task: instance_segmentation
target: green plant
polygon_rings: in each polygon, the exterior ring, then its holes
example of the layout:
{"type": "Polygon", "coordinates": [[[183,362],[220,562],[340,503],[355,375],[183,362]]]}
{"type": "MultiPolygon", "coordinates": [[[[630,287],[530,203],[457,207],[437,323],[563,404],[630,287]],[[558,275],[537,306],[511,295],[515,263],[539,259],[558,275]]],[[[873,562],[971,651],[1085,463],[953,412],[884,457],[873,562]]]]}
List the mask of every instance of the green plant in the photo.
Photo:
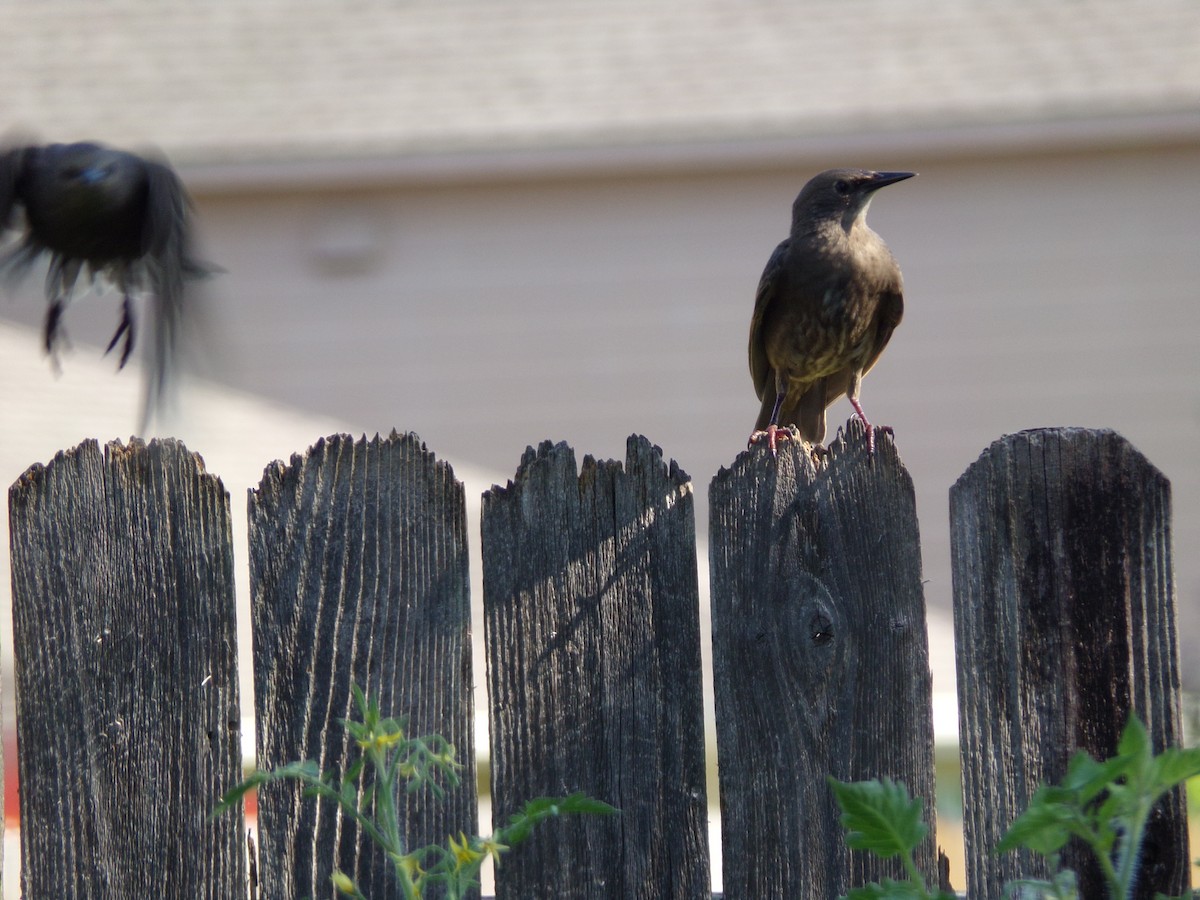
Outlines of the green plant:
{"type": "Polygon", "coordinates": [[[1075,873],[1060,869],[1060,851],[1073,836],[1081,839],[1096,857],[1112,900],[1126,900],[1134,895],[1141,847],[1151,810],[1169,791],[1200,772],[1200,748],[1184,749],[1170,748],[1155,756],[1146,728],[1136,716],[1131,715],[1118,741],[1117,755],[1101,763],[1082,750],[1071,759],[1061,784],[1040,786],[1026,810],[1014,821],[996,848],[1001,853],[1024,847],[1047,858],[1057,873],[1053,881],[1026,880],[1009,883],[1015,897],[1071,898],[1075,896],[1075,873]]]}
{"type": "Polygon", "coordinates": [[[904,784],[886,779],[848,783],[829,777],[829,782],[842,812],[840,821],[847,830],[846,843],[852,849],[865,850],[885,859],[899,857],[907,877],[904,881],[887,879],[850,890],[843,900],[954,900],[954,895],[943,891],[933,892],[926,884],[914,861],[913,852],[929,831],[922,817],[920,800],[911,799],[904,784]]]}
{"type": "MultiPolygon", "coordinates": [[[[1022,846],[1047,858],[1054,873],[1050,880],[1024,879],[1008,882],[1005,894],[1021,900],[1074,900],[1078,897],[1077,874],[1060,866],[1060,852],[1072,837],[1081,838],[1099,862],[1111,900],[1128,900],[1134,896],[1141,847],[1150,812],[1166,793],[1200,773],[1200,748],[1167,750],[1155,756],[1146,727],[1132,714],[1120,736],[1115,757],[1100,763],[1082,750],[1071,759],[1062,784],[1039,787],[1026,810],[1014,821],[995,850],[1006,853],[1022,846]]],[[[927,833],[919,801],[910,798],[904,785],[887,780],[846,783],[830,778],[851,848],[871,851],[884,859],[899,856],[908,878],[904,881],[886,880],[851,890],[847,900],[948,900],[954,895],[930,892],[916,867],[911,853],[927,833]]]]}
{"type": "MultiPolygon", "coordinates": [[[[351,689],[362,720],[340,720],[363,754],[338,780],[331,773],[321,774],[315,761],[294,762],[270,771],[256,771],[224,795],[212,813],[214,817],[237,805],[248,792],[272,781],[293,780],[306,785],[304,794],[334,802],[382,849],[390,861],[405,900],[418,900],[429,885],[444,884],[448,900],[458,900],[479,883],[479,869],[489,855],[498,862],[501,854],[528,838],[537,823],[566,814],[616,814],[616,808],[578,793],[564,797],[541,797],[530,801],[489,837],[450,835],[445,845],[435,844],[406,852],[395,802],[397,780],[402,778],[409,793],[427,786],[439,800],[446,792],[440,780],[455,788],[459,783],[455,747],[439,735],[416,738],[407,735],[407,719],[382,718],[376,701],[368,700],[356,685],[351,689]]],[[[336,870],[330,879],[340,894],[366,900],[350,876],[336,870]]]]}

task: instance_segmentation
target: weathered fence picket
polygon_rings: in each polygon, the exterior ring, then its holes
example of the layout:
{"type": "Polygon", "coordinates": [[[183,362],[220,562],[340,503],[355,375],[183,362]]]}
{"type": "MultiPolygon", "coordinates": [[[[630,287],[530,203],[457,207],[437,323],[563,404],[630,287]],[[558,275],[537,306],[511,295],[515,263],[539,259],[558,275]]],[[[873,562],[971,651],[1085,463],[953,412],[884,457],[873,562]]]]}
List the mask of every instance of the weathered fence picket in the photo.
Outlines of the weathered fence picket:
{"type": "MultiPolygon", "coordinates": [[[[265,769],[304,759],[317,760],[322,771],[342,772],[359,753],[338,720],[356,714],[350,688],[353,683],[378,700],[385,715],[408,716],[413,734],[442,734],[455,745],[464,768],[461,787],[438,801],[427,791],[397,795],[408,848],[443,842],[447,834],[477,833],[469,595],[464,491],[446,463],[436,461],[413,434],[388,438],[357,441],[342,435],[319,441],[307,454],[269,467],[249,502],[258,764],[265,769]]],[[[330,804],[304,797],[292,782],[267,784],[259,792],[260,887],[264,898],[329,897],[333,867],[350,875],[369,898],[395,895],[391,865],[350,819],[330,804]]]]}
{"type": "Polygon", "coordinates": [[[9,490],[21,810],[21,885],[26,898],[98,898],[187,897],[226,900],[244,893],[246,863],[240,814],[209,821],[214,799],[242,776],[232,553],[228,497],[219,479],[206,473],[200,459],[172,440],[101,447],[88,441],[23,474],[9,490]]]}
{"type": "Polygon", "coordinates": [[[512,483],[485,493],[482,525],[485,617],[492,738],[493,817],[500,823],[532,797],[583,791],[620,808],[619,817],[562,820],[507,856],[497,872],[497,898],[693,898],[710,897],[697,580],[692,492],[688,478],[643,438],[630,438],[625,465],[586,458],[579,473],[570,447],[547,443],[527,451],[512,483]]]}
{"type": "MultiPolygon", "coordinates": [[[[9,490],[24,897],[237,898],[249,895],[241,815],[208,818],[216,798],[241,777],[229,497],[197,457],[172,440],[105,446],[89,441],[27,471],[9,490]]],[[[485,494],[481,535],[494,820],[499,823],[533,796],[581,791],[620,807],[619,817],[559,819],[505,856],[496,876],[498,898],[695,898],[709,896],[698,589],[692,489],[687,477],[644,438],[630,438],[624,463],[576,461],[566,444],[528,449],[512,482],[485,494]]],[[[919,539],[911,482],[889,439],[870,458],[854,421],[818,466],[796,444],[743,454],[710,485],[710,565],[725,898],[826,898],[899,869],[847,849],[826,776],[904,780],[933,823],[933,734],[919,539]]],[[[969,896],[997,898],[1004,878],[1043,874],[1035,858],[990,851],[1042,779],[1058,778],[1075,748],[1108,757],[1130,709],[1147,721],[1156,749],[1180,742],[1179,685],[1166,480],[1122,439],[1109,432],[1051,429],[1008,436],[990,447],[952,489],[951,510],[969,896]]],[[[358,684],[417,732],[445,734],[466,766],[462,787],[439,802],[422,793],[400,798],[410,848],[477,830],[471,685],[480,663],[471,659],[464,488],[413,434],[382,439],[325,438],[289,463],[271,464],[248,502],[258,763],[264,767],[313,758],[324,771],[343,769],[350,747],[338,719],[354,714],[349,685],[358,684]]],[[[331,870],[347,871],[372,900],[394,895],[385,861],[342,814],[285,784],[270,784],[259,793],[259,897],[332,897],[331,870]]],[[[1140,897],[1185,891],[1190,880],[1181,791],[1161,806],[1151,827],[1140,897]]],[[[932,829],[917,862],[931,882],[939,874],[932,829]]]]}
{"type": "MultiPolygon", "coordinates": [[[[1170,552],[1169,482],[1139,453],[1116,433],[1078,429],[1042,429],[1006,436],[989,447],[951,489],[952,549],[968,886],[971,899],[1001,898],[1004,881],[1018,877],[1046,877],[1044,862],[1028,852],[998,855],[991,851],[1010,822],[1026,805],[1040,783],[1061,780],[1070,757],[1081,748],[1100,760],[1115,754],[1118,735],[1132,709],[1146,723],[1156,751],[1180,744],[1180,693],[1170,552]]],[[[1148,829],[1137,897],[1152,900],[1156,892],[1178,897],[1189,885],[1190,869],[1185,799],[1181,788],[1158,807],[1148,829]]],[[[1079,844],[1065,849],[1064,861],[1079,874],[1081,897],[1105,896],[1101,872],[1079,844]]]]}
{"type": "MultiPolygon", "coordinates": [[[[714,478],[709,492],[714,672],[721,793],[724,895],[731,898],[832,898],[869,879],[904,876],[897,865],[844,847],[838,811],[825,777],[854,781],[885,776],[905,783],[914,795],[925,799],[926,821],[931,822],[934,780],[931,690],[918,532],[912,484],[889,440],[880,440],[874,459],[867,456],[863,431],[853,426],[847,441],[834,441],[819,471],[799,442],[783,444],[776,461],[764,452],[746,452],[714,478]]],[[[932,829],[918,856],[918,866],[936,883],[935,844],[932,829]]]]}

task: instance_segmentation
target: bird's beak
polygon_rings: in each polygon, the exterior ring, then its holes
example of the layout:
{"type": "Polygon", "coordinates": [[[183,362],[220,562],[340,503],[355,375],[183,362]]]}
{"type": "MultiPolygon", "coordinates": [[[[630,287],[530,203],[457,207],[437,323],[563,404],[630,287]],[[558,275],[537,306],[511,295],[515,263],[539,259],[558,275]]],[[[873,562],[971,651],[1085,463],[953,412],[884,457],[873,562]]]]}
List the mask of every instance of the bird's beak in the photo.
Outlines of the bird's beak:
{"type": "Polygon", "coordinates": [[[865,186],[868,191],[873,191],[883,187],[915,176],[918,173],[908,172],[873,172],[871,179],[865,186]]]}

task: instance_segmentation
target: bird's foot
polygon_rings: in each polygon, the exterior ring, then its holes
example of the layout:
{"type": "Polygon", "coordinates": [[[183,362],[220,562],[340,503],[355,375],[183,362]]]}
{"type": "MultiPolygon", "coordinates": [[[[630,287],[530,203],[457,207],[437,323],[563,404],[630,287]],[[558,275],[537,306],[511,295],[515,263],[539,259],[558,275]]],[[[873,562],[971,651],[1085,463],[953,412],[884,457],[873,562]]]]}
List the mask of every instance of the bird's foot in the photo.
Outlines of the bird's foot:
{"type": "Polygon", "coordinates": [[[43,335],[44,352],[49,356],[53,370],[57,374],[61,374],[61,364],[58,350],[60,345],[65,342],[65,333],[61,324],[61,320],[66,304],[60,299],[55,299],[50,302],[44,322],[43,335]]]}
{"type": "Polygon", "coordinates": [[[867,418],[859,402],[852,397],[849,398],[857,416],[864,425],[866,432],[868,456],[873,456],[875,449],[875,432],[879,431],[894,437],[894,431],[891,426],[883,425],[873,425],[867,418]]]}
{"type": "Polygon", "coordinates": [[[773,457],[777,455],[777,445],[779,441],[795,440],[799,439],[799,433],[790,427],[780,427],[774,424],[769,424],[766,429],[753,431],[748,440],[748,449],[766,439],[767,444],[773,457]]]}
{"type": "Polygon", "coordinates": [[[118,369],[123,369],[127,362],[134,347],[136,331],[134,327],[134,316],[130,297],[126,294],[123,299],[122,308],[122,317],[118,327],[106,348],[105,354],[111,352],[124,335],[124,340],[118,365],[118,369]]]}
{"type": "Polygon", "coordinates": [[[887,425],[874,425],[866,423],[868,454],[870,456],[874,455],[875,445],[875,433],[880,432],[884,433],[891,437],[894,437],[894,431],[892,427],[887,425]]]}

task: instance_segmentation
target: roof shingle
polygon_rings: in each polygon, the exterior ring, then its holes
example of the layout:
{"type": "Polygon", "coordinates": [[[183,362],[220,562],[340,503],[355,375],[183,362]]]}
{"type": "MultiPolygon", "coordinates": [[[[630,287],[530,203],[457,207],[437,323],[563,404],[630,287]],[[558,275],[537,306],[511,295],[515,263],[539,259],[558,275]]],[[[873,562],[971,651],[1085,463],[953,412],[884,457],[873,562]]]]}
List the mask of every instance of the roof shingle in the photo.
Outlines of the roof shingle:
{"type": "Polygon", "coordinates": [[[771,137],[1200,110],[1200,5],[1188,0],[1117,0],[970,2],[959,0],[820,0],[803,4],[774,0],[668,2],[565,0],[370,0],[333,4],[317,0],[178,2],[51,0],[37,4],[0,3],[8,37],[0,65],[0,129],[28,129],[41,139],[97,138],[120,144],[154,143],[184,162],[338,158],[500,148],[593,146],[771,137]]]}

